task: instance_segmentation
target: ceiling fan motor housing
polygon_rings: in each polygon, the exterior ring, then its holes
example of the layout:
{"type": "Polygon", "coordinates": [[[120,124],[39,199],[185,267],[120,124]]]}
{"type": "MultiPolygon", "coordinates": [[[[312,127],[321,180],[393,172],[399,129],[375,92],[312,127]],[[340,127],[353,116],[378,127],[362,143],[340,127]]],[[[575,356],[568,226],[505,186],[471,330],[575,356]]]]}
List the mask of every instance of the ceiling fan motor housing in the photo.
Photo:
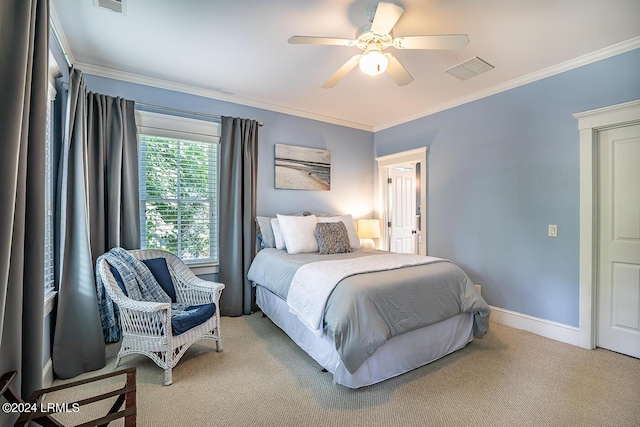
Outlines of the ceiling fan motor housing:
{"type": "Polygon", "coordinates": [[[368,23],[360,27],[356,32],[355,39],[359,48],[366,51],[371,44],[378,44],[381,50],[393,45],[393,33],[389,32],[388,34],[382,35],[376,34],[370,31],[372,23],[368,23]]]}

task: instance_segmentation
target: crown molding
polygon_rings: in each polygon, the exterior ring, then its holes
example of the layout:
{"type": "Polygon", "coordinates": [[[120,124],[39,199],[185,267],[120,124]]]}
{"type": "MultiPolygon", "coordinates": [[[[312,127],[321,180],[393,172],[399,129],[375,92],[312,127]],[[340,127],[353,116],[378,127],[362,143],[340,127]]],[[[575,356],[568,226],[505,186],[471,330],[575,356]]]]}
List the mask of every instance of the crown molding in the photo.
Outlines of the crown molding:
{"type": "Polygon", "coordinates": [[[75,61],[71,50],[63,31],[54,7],[51,4],[51,25],[72,65],[86,73],[102,77],[169,90],[185,93],[261,109],[371,132],[376,132],[396,126],[440,112],[477,100],[490,96],[586,65],[639,48],[640,48],[640,36],[628,40],[544,69],[474,93],[469,95],[407,117],[378,126],[355,122],[270,103],[250,99],[219,91],[183,84],[75,61]]]}
{"type": "Polygon", "coordinates": [[[564,62],[486,89],[441,105],[431,109],[426,110],[406,118],[391,122],[381,126],[374,126],[374,132],[386,129],[437,113],[443,111],[477,100],[524,85],[558,74],[627,52],[636,49],[640,47],[640,37],[636,37],[631,39],[564,62]]]}
{"type": "Polygon", "coordinates": [[[248,99],[224,92],[178,83],[165,80],[117,70],[85,63],[77,62],[74,66],[86,73],[101,77],[109,78],[143,85],[195,95],[256,108],[314,120],[371,132],[373,132],[373,126],[309,112],[297,109],[260,101],[248,99]]]}
{"type": "Polygon", "coordinates": [[[88,74],[164,89],[181,92],[266,110],[333,124],[366,131],[373,132],[373,126],[366,124],[350,121],[274,104],[243,98],[227,93],[193,86],[116,70],[76,61],[66,38],[53,4],[50,5],[51,23],[55,36],[59,40],[62,49],[70,62],[69,66],[73,66],[88,74]]]}

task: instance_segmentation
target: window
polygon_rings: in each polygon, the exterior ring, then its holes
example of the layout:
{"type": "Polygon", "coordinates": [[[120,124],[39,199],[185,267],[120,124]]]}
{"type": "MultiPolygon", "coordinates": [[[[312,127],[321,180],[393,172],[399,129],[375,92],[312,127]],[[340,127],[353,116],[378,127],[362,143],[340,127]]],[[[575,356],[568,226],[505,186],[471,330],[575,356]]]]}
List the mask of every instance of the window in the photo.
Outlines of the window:
{"type": "Polygon", "coordinates": [[[54,247],[53,242],[53,176],[53,108],[55,93],[50,90],[47,107],[46,122],[46,137],[45,160],[45,246],[44,284],[45,295],[54,289],[54,268],[53,251],[54,247]]]}
{"type": "Polygon", "coordinates": [[[196,264],[216,264],[218,259],[218,174],[219,124],[202,120],[198,120],[138,111],[137,118],[139,137],[139,179],[141,235],[141,248],[160,249],[174,253],[187,263],[196,264]]]}
{"type": "Polygon", "coordinates": [[[55,289],[54,248],[54,137],[54,102],[56,97],[55,80],[60,74],[57,64],[51,53],[49,55],[49,71],[48,94],[46,118],[45,151],[45,224],[44,261],[44,293],[46,299],[55,289]]]}

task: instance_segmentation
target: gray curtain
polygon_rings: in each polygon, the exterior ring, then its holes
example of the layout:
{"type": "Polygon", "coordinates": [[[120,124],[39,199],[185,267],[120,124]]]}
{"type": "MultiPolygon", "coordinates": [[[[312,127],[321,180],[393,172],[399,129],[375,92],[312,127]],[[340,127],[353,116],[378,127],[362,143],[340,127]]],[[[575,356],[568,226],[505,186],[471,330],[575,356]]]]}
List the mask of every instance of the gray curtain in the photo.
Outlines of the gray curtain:
{"type": "MultiPolygon", "coordinates": [[[[32,391],[41,387],[43,367],[42,357],[43,351],[44,244],[45,208],[45,141],[48,75],[48,57],[49,13],[47,0],[3,0],[0,4],[0,105],[0,128],[2,152],[0,158],[0,372],[18,371],[17,382],[11,385],[26,399],[32,391]]],[[[0,412],[0,426],[11,422],[6,414],[0,412]]]]}
{"type": "Polygon", "coordinates": [[[105,348],[96,297],[94,267],[96,258],[114,246],[139,248],[137,144],[133,102],[94,94],[87,94],[82,72],[75,69],[71,71],[66,128],[60,162],[56,219],[58,227],[57,254],[60,275],[57,313],[52,356],[54,373],[61,378],[69,378],[88,371],[99,369],[105,365],[105,348]]]}
{"type": "Polygon", "coordinates": [[[89,93],[87,104],[87,143],[89,170],[94,172],[89,175],[90,240],[93,264],[100,255],[115,247],[122,247],[126,249],[140,249],[139,185],[138,178],[138,145],[135,121],[135,105],[133,101],[93,93],[89,93]]]}
{"type": "Polygon", "coordinates": [[[256,235],[254,223],[256,212],[257,165],[258,157],[258,121],[229,117],[221,117],[220,161],[219,248],[219,281],[226,285],[220,301],[220,311],[222,315],[235,316],[251,313],[255,307],[255,292],[246,276],[250,264],[254,256],[256,235]]]}
{"type": "Polygon", "coordinates": [[[61,378],[69,378],[88,371],[99,369],[106,364],[105,349],[98,312],[89,235],[89,214],[87,194],[89,174],[94,172],[87,169],[86,89],[82,72],[75,69],[71,71],[66,116],[66,121],[58,175],[58,189],[56,213],[56,227],[58,234],[56,260],[59,266],[59,287],[57,313],[52,356],[54,373],[61,378]]]}

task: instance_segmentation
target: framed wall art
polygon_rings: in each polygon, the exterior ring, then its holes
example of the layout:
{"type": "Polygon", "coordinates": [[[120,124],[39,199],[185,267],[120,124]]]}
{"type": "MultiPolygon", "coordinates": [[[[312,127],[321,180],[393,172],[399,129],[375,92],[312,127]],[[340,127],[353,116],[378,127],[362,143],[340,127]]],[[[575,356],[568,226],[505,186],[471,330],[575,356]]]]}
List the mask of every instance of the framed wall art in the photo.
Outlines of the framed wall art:
{"type": "Polygon", "coordinates": [[[275,189],[292,189],[305,190],[328,191],[331,187],[331,152],[327,150],[280,144],[275,144],[275,189]]]}

